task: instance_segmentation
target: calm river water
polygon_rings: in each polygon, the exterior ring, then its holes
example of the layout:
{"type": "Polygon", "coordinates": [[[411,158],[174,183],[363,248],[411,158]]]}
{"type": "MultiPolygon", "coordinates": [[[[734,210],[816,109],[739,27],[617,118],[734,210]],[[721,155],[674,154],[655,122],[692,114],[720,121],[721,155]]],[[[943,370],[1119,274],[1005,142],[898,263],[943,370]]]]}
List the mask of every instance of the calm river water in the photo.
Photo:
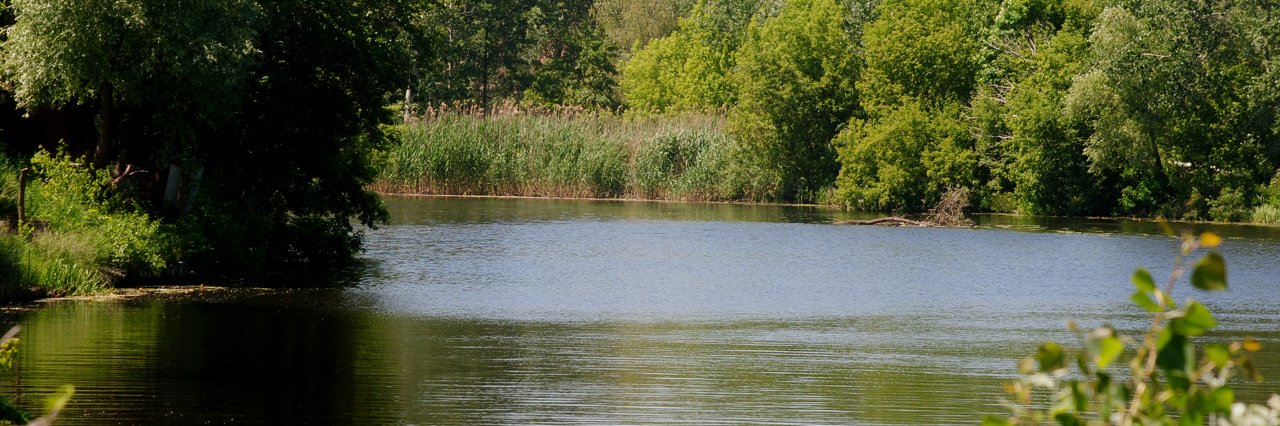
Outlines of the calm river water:
{"type": "MultiPolygon", "coordinates": [[[[1177,243],[1151,223],[980,217],[977,229],[924,229],[839,226],[827,224],[848,214],[817,208],[611,202],[425,198],[387,200],[394,223],[368,234],[367,264],[337,278],[282,277],[269,284],[293,287],[286,290],[244,289],[110,301],[66,301],[39,303],[4,312],[3,320],[25,326],[17,369],[0,375],[0,390],[33,407],[64,383],[78,389],[60,424],[512,424],[543,423],[856,424],[975,424],[983,413],[1002,413],[1000,384],[1014,376],[1016,361],[1045,339],[1076,342],[1064,329],[1069,319],[1090,327],[1108,322],[1132,331],[1144,318],[1128,302],[1130,273],[1140,265],[1166,277],[1177,243]]],[[[1263,393],[1280,392],[1280,229],[1234,226],[1179,225],[1221,233],[1230,270],[1230,292],[1205,295],[1182,288],[1177,299],[1193,296],[1218,313],[1222,330],[1209,339],[1257,336],[1266,346],[1257,359],[1274,382],[1241,385],[1240,398],[1259,401],[1263,393]]]]}

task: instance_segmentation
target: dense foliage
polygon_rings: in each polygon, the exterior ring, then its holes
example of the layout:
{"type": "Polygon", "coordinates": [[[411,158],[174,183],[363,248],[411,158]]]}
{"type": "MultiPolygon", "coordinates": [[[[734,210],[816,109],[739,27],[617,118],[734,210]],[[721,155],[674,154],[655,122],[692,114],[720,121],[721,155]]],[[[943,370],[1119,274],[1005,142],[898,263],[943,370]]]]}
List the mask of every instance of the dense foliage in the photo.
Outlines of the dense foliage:
{"type": "Polygon", "coordinates": [[[656,2],[595,1],[550,3],[530,0],[522,3],[446,2],[427,12],[427,16],[467,15],[474,23],[436,17],[428,27],[449,46],[434,52],[434,70],[417,78],[450,91],[422,89],[416,108],[461,101],[486,106],[498,102],[525,106],[569,104],[596,110],[621,104],[628,117],[666,117],[722,111],[729,116],[732,154],[724,165],[748,180],[733,198],[758,201],[819,201],[872,210],[921,211],[930,208],[948,188],[970,188],[973,209],[1031,214],[1164,216],[1168,218],[1276,222],[1280,206],[1268,194],[1280,163],[1275,62],[1280,14],[1273,3],[1261,1],[1085,0],[671,0],[656,2]],[[585,53],[557,62],[544,60],[551,45],[585,53]],[[475,29],[478,24],[507,29],[498,37],[475,29]],[[491,71],[476,71],[477,58],[489,58],[491,71]]]}
{"type": "Polygon", "coordinates": [[[775,16],[763,21],[756,20],[747,29],[746,39],[737,54],[737,66],[733,75],[740,99],[730,112],[731,129],[742,145],[744,162],[764,171],[765,180],[755,189],[756,193],[779,199],[814,201],[818,191],[830,185],[838,169],[831,141],[843,124],[858,113],[858,93],[853,86],[858,77],[859,65],[853,43],[846,30],[848,12],[834,0],[798,0],[787,2],[775,16]]]}
{"type": "Polygon", "coordinates": [[[470,104],[488,108],[506,101],[522,101],[538,105],[575,105],[596,108],[614,108],[617,104],[615,59],[619,53],[618,47],[594,14],[592,0],[446,0],[418,5],[413,37],[424,39],[428,46],[412,67],[413,81],[409,100],[413,105],[470,104]]]}
{"type": "Polygon", "coordinates": [[[678,29],[668,36],[652,40],[643,49],[636,52],[626,64],[620,83],[622,93],[627,102],[630,112],[644,114],[724,110],[736,101],[736,87],[731,83],[729,74],[735,67],[735,52],[743,42],[745,28],[758,5],[757,0],[734,0],[697,4],[687,17],[680,20],[678,29]]]}
{"type": "Polygon", "coordinates": [[[843,16],[848,39],[827,51],[811,37],[828,28],[779,11],[810,7],[811,1],[763,2],[752,15],[755,22],[730,35],[733,27],[714,23],[735,22],[734,1],[700,1],[670,36],[653,40],[634,53],[621,78],[625,105],[632,110],[661,113],[728,108],[737,117],[753,116],[754,127],[736,125],[735,139],[743,147],[736,162],[776,166],[782,184],[762,198],[788,201],[812,199],[811,191],[835,184],[838,204],[865,209],[918,211],[929,208],[948,186],[972,188],[975,209],[1036,214],[1161,216],[1190,219],[1275,221],[1277,205],[1266,195],[1280,163],[1275,65],[1280,13],[1273,3],[1260,1],[1086,0],[885,0],[874,2],[844,2],[827,16],[843,16]],[[839,63],[846,76],[822,82],[832,87],[813,91],[816,73],[787,70],[798,63],[810,70],[839,63]],[[839,152],[839,179],[829,164],[833,149],[839,152]],[[778,147],[807,147],[780,157],[778,147]]]}
{"type": "MultiPolygon", "coordinates": [[[[167,262],[183,260],[202,273],[240,275],[287,263],[349,260],[360,244],[351,219],[370,226],[387,217],[376,195],[364,188],[376,176],[370,160],[373,150],[387,140],[381,126],[393,117],[385,107],[390,92],[404,86],[411,56],[409,4],[398,0],[338,1],[272,1],[208,0],[179,4],[153,0],[105,1],[16,0],[2,49],[5,74],[15,103],[34,117],[52,115],[95,122],[96,140],[64,138],[71,156],[35,156],[30,218],[48,222],[50,235],[103,237],[122,252],[103,258],[92,254],[80,265],[95,274],[101,266],[143,276],[162,270],[167,262]],[[129,241],[162,232],[174,246],[154,254],[154,246],[129,241]],[[94,212],[132,220],[118,229],[89,232],[86,227],[113,226],[94,212]],[[82,196],[65,202],[42,196],[82,196]],[[74,160],[84,153],[93,161],[74,160]]],[[[8,139],[9,151],[28,155],[44,142],[51,150],[56,140],[8,139]]]]}

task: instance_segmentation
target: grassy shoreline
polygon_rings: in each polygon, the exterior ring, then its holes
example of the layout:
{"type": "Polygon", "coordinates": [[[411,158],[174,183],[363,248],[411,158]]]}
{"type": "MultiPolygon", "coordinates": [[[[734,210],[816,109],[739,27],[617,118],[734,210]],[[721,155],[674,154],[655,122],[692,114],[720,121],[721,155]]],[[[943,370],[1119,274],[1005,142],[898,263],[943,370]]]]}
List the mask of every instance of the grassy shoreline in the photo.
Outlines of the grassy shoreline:
{"type": "Polygon", "coordinates": [[[811,207],[829,209],[843,210],[845,208],[835,204],[737,200],[696,200],[674,199],[631,197],[582,197],[560,196],[514,195],[463,194],[429,193],[384,192],[378,191],[379,196],[409,198],[476,199],[521,200],[578,201],[675,204],[696,204],[787,207],[811,207]]]}
{"type": "Polygon", "coordinates": [[[170,228],[109,192],[111,177],[106,171],[89,168],[84,158],[74,158],[61,152],[53,154],[41,150],[27,164],[0,159],[0,189],[6,202],[0,212],[6,229],[0,233],[0,302],[35,300],[39,298],[99,294],[110,291],[118,282],[161,275],[175,258],[174,238],[170,228]],[[19,223],[17,213],[18,171],[22,167],[30,170],[25,193],[26,222],[19,223]]]}

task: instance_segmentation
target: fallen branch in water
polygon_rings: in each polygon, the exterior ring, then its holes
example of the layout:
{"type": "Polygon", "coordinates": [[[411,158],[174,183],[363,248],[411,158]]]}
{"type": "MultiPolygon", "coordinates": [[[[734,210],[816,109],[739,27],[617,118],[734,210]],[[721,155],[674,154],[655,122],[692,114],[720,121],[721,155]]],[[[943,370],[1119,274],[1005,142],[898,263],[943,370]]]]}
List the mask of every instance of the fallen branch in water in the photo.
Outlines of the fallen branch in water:
{"type": "Polygon", "coordinates": [[[963,213],[963,209],[969,205],[969,200],[970,190],[964,187],[956,187],[954,186],[949,188],[935,207],[931,209],[929,214],[926,218],[926,222],[932,225],[948,227],[965,227],[972,226],[973,222],[966,218],[963,213]]]}
{"type": "Polygon", "coordinates": [[[912,220],[896,216],[886,217],[870,220],[852,220],[835,222],[835,224],[842,225],[869,225],[892,226],[910,226],[923,227],[934,226],[929,223],[912,220]]]}
{"type": "Polygon", "coordinates": [[[885,217],[871,220],[860,220],[838,221],[834,224],[843,225],[870,225],[893,226],[940,227],[971,227],[974,223],[964,216],[963,210],[969,203],[969,189],[962,187],[950,187],[939,202],[922,221],[911,220],[898,216],[885,217]]]}

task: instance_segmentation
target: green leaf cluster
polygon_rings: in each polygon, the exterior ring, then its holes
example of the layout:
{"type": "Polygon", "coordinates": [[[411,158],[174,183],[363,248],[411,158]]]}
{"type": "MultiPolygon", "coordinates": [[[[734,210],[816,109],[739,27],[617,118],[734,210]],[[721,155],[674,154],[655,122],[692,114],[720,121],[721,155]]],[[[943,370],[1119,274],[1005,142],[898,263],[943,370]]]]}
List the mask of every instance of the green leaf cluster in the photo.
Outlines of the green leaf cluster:
{"type": "MultiPolygon", "coordinates": [[[[1216,424],[1275,424],[1280,421],[1280,396],[1273,396],[1268,406],[1243,404],[1237,401],[1228,380],[1238,374],[1254,380],[1262,379],[1248,353],[1258,351],[1261,345],[1251,339],[1226,345],[1208,344],[1198,351],[1193,339],[1209,332],[1218,325],[1208,306],[1190,299],[1179,308],[1169,296],[1183,272],[1184,260],[1201,248],[1215,249],[1222,240],[1215,234],[1206,234],[1197,239],[1186,237],[1179,259],[1167,285],[1161,289],[1147,270],[1139,268],[1131,278],[1135,290],[1131,300],[1152,315],[1152,325],[1142,339],[1119,336],[1111,326],[1105,326],[1086,332],[1071,328],[1080,335],[1081,349],[1073,352],[1054,342],[1046,342],[1019,367],[1025,378],[1006,386],[1014,400],[1007,404],[1013,412],[1012,417],[988,416],[983,425],[1002,425],[1054,423],[1064,425],[1093,424],[1216,424]],[[1045,391],[1054,401],[1048,407],[1038,404],[1034,395],[1045,391]],[[1128,375],[1109,368],[1118,361],[1128,361],[1128,375]],[[1072,357],[1076,371],[1069,374],[1072,357]]],[[[1220,252],[1212,251],[1199,258],[1191,269],[1190,284],[1205,292],[1226,290],[1226,263],[1220,252]]]]}
{"type": "Polygon", "coordinates": [[[973,174],[974,162],[972,151],[967,147],[971,142],[959,117],[960,110],[953,103],[948,112],[931,114],[919,103],[910,99],[872,119],[855,121],[834,140],[840,148],[839,160],[842,166],[837,181],[837,197],[851,207],[867,210],[902,211],[921,211],[934,205],[949,187],[970,185],[968,177],[973,174]]]}

